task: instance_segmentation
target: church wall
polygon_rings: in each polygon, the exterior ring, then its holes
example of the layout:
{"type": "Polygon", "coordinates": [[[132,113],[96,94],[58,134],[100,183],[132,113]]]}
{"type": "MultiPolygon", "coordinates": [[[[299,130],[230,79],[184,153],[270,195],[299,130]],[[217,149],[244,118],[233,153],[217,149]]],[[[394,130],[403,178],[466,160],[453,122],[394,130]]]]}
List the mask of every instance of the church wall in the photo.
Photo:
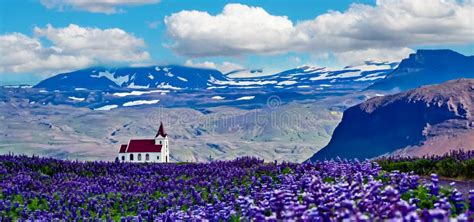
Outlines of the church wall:
{"type": "Polygon", "coordinates": [[[120,162],[134,162],[138,163],[153,162],[164,162],[164,159],[161,152],[160,153],[156,152],[152,152],[154,153],[120,153],[118,157],[120,162]],[[130,160],[130,154],[134,155],[133,156],[133,160],[134,161],[130,160]],[[148,161],[146,159],[146,154],[149,154],[149,158],[150,157],[148,161]],[[138,155],[141,154],[141,160],[139,160],[138,155]],[[125,161],[122,160],[123,156],[125,160],[125,161]]]}

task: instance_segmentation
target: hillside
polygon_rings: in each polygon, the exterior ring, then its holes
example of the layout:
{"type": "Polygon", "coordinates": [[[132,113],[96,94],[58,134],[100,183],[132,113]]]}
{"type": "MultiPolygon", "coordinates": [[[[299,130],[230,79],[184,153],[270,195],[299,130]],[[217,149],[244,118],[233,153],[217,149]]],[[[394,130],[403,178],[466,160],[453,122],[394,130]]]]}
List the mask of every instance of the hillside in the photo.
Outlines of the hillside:
{"type": "Polygon", "coordinates": [[[315,154],[310,160],[318,160],[337,157],[354,158],[370,158],[389,153],[410,156],[420,156],[426,154],[442,154],[452,149],[461,149],[470,150],[474,149],[474,119],[473,115],[474,109],[474,79],[460,79],[441,84],[428,86],[393,95],[376,97],[348,109],[344,112],[342,121],[337,127],[328,145],[315,154]]]}

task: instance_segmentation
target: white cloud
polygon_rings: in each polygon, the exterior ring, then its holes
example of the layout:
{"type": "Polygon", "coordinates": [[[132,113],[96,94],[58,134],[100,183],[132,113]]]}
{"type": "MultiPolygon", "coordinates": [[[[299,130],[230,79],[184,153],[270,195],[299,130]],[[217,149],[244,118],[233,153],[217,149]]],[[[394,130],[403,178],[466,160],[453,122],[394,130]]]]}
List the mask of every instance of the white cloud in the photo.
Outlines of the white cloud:
{"type": "Polygon", "coordinates": [[[229,62],[223,62],[222,64],[218,66],[218,69],[223,73],[228,73],[232,71],[245,69],[245,67],[238,64],[233,63],[229,62]]]}
{"type": "Polygon", "coordinates": [[[186,66],[200,68],[213,69],[217,69],[217,65],[213,62],[206,61],[202,62],[194,62],[191,60],[186,60],[185,65],[186,66]]]}
{"type": "Polygon", "coordinates": [[[271,15],[262,8],[236,4],[227,4],[221,13],[216,15],[211,15],[206,12],[184,10],[166,17],[165,22],[168,33],[173,42],[170,47],[179,54],[196,57],[217,56],[237,56],[245,54],[267,54],[293,52],[332,53],[343,57],[350,54],[381,55],[385,52],[408,52],[407,48],[420,45],[467,44],[474,42],[474,0],[459,1],[453,0],[378,0],[375,6],[360,4],[353,4],[344,12],[330,11],[311,20],[300,21],[294,25],[286,16],[271,15]]]}
{"type": "Polygon", "coordinates": [[[158,3],[160,0],[132,0],[134,1],[126,0],[41,0],[41,4],[45,6],[50,9],[57,9],[62,11],[68,8],[72,8],[76,10],[86,11],[96,13],[100,13],[111,14],[120,12],[124,11],[119,7],[126,6],[137,6],[141,5],[158,3]]]}
{"type": "Polygon", "coordinates": [[[295,30],[292,22],[285,16],[276,16],[268,14],[265,10],[259,7],[251,7],[239,4],[227,4],[224,8],[221,14],[213,16],[206,12],[196,11],[182,11],[165,17],[165,22],[169,36],[175,41],[171,47],[179,53],[185,55],[199,57],[204,56],[227,55],[231,56],[249,53],[272,53],[283,52],[287,50],[289,44],[297,39],[297,36],[293,36],[295,30]]]}
{"type": "Polygon", "coordinates": [[[186,60],[185,65],[186,66],[202,68],[215,69],[216,69],[220,71],[225,74],[226,73],[228,73],[232,71],[245,69],[245,67],[241,66],[241,65],[229,62],[222,62],[221,64],[217,64],[213,62],[206,61],[202,62],[194,62],[191,60],[186,60]]]}
{"type": "Polygon", "coordinates": [[[86,27],[82,27],[72,24],[64,28],[56,28],[50,25],[45,28],[35,28],[35,36],[29,36],[19,33],[11,33],[0,36],[0,69],[0,73],[21,73],[32,72],[40,74],[49,74],[61,71],[68,71],[93,65],[105,63],[137,63],[149,60],[149,54],[144,49],[145,45],[143,40],[136,37],[120,29],[115,28],[111,29],[102,29],[86,27]],[[52,46],[46,46],[41,40],[48,40],[52,46]]]}
{"type": "Polygon", "coordinates": [[[415,52],[412,49],[403,47],[405,48],[398,48],[378,49],[374,49],[358,50],[341,52],[339,53],[335,53],[336,61],[337,65],[360,65],[362,61],[372,61],[379,62],[396,61],[400,61],[404,58],[406,58],[409,54],[415,52]]]}
{"type": "Polygon", "coordinates": [[[361,4],[354,4],[345,12],[332,11],[319,16],[312,20],[299,23],[296,28],[308,36],[308,46],[315,49],[324,50],[330,49],[337,52],[343,51],[388,48],[400,48],[418,45],[434,45],[456,43],[469,43],[474,42],[474,22],[473,18],[474,2],[469,0],[462,2],[453,0],[378,0],[375,7],[361,4]]]}

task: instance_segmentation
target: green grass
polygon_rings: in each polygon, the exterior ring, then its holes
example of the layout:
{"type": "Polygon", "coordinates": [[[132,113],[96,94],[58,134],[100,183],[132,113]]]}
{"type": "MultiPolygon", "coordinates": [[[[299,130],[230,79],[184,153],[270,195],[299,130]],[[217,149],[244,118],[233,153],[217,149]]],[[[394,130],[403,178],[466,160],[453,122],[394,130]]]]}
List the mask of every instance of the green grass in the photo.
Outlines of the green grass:
{"type": "Polygon", "coordinates": [[[411,161],[401,161],[379,160],[377,161],[383,170],[388,171],[398,170],[402,172],[410,172],[412,171],[419,175],[427,176],[433,173],[435,173],[443,177],[465,179],[474,179],[474,159],[462,161],[451,158],[446,158],[438,161],[427,159],[419,159],[411,161]]]}

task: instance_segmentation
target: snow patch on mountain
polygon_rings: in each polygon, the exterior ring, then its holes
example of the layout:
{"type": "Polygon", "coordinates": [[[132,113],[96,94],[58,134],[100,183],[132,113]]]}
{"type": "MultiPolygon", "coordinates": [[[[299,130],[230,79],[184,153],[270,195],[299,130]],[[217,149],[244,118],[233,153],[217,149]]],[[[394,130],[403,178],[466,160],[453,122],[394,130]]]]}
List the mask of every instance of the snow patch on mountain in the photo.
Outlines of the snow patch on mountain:
{"type": "Polygon", "coordinates": [[[80,102],[85,100],[85,98],[81,98],[72,96],[69,96],[68,98],[74,101],[79,101],[80,102]]]}
{"type": "Polygon", "coordinates": [[[350,78],[357,77],[361,76],[361,71],[351,71],[343,73],[333,76],[328,77],[331,79],[335,79],[350,78]]]}
{"type": "Polygon", "coordinates": [[[277,82],[278,81],[271,80],[267,80],[243,81],[239,81],[231,80],[225,81],[219,80],[215,80],[211,83],[218,85],[224,85],[241,86],[260,85],[276,84],[277,82]]]}
{"type": "Polygon", "coordinates": [[[123,106],[127,107],[131,106],[146,105],[155,104],[159,102],[158,98],[157,100],[142,100],[130,101],[123,104],[123,106]]]}
{"type": "Polygon", "coordinates": [[[292,85],[298,83],[297,81],[289,80],[285,81],[283,81],[278,83],[277,85],[281,85],[279,86],[284,85],[292,85]]]}
{"type": "Polygon", "coordinates": [[[329,73],[323,73],[318,76],[310,78],[311,81],[326,80],[331,78],[328,77],[329,73]]]}
{"type": "Polygon", "coordinates": [[[207,89],[223,89],[228,87],[226,86],[209,86],[211,87],[207,87],[207,89]]]}
{"type": "Polygon", "coordinates": [[[378,73],[370,74],[366,76],[353,80],[355,81],[373,81],[378,79],[382,79],[385,78],[386,75],[382,72],[383,73],[378,73]]]}
{"type": "Polygon", "coordinates": [[[127,86],[129,87],[127,88],[136,89],[145,89],[149,88],[149,86],[137,85],[136,86],[134,82],[133,82],[127,86]]]}
{"type": "Polygon", "coordinates": [[[159,93],[168,93],[171,91],[167,90],[152,90],[150,91],[138,91],[126,92],[114,93],[111,95],[118,97],[134,96],[138,96],[146,94],[159,93]]]}
{"type": "Polygon", "coordinates": [[[107,105],[97,108],[93,109],[99,111],[104,111],[114,109],[118,107],[118,105],[107,105]]]}
{"type": "Polygon", "coordinates": [[[297,67],[298,69],[302,69],[304,73],[311,73],[324,71],[327,69],[325,68],[316,67],[314,66],[305,65],[297,67]]]}
{"type": "Polygon", "coordinates": [[[177,78],[182,81],[187,82],[189,81],[185,78],[181,77],[178,76],[177,78]]]}
{"type": "MultiPolygon", "coordinates": [[[[112,81],[119,86],[120,86],[127,81],[128,81],[128,76],[119,76],[115,77],[115,72],[111,73],[111,72],[107,70],[105,71],[100,71],[97,76],[91,75],[91,77],[99,78],[104,77],[105,77],[112,81]]],[[[95,74],[98,72],[94,73],[95,74]]]]}
{"type": "Polygon", "coordinates": [[[245,100],[251,100],[255,98],[255,96],[242,96],[244,97],[240,97],[236,99],[236,101],[245,100]]]}
{"type": "Polygon", "coordinates": [[[178,87],[173,86],[168,83],[161,83],[161,84],[156,87],[158,88],[167,89],[171,89],[178,90],[183,89],[178,87]]]}

